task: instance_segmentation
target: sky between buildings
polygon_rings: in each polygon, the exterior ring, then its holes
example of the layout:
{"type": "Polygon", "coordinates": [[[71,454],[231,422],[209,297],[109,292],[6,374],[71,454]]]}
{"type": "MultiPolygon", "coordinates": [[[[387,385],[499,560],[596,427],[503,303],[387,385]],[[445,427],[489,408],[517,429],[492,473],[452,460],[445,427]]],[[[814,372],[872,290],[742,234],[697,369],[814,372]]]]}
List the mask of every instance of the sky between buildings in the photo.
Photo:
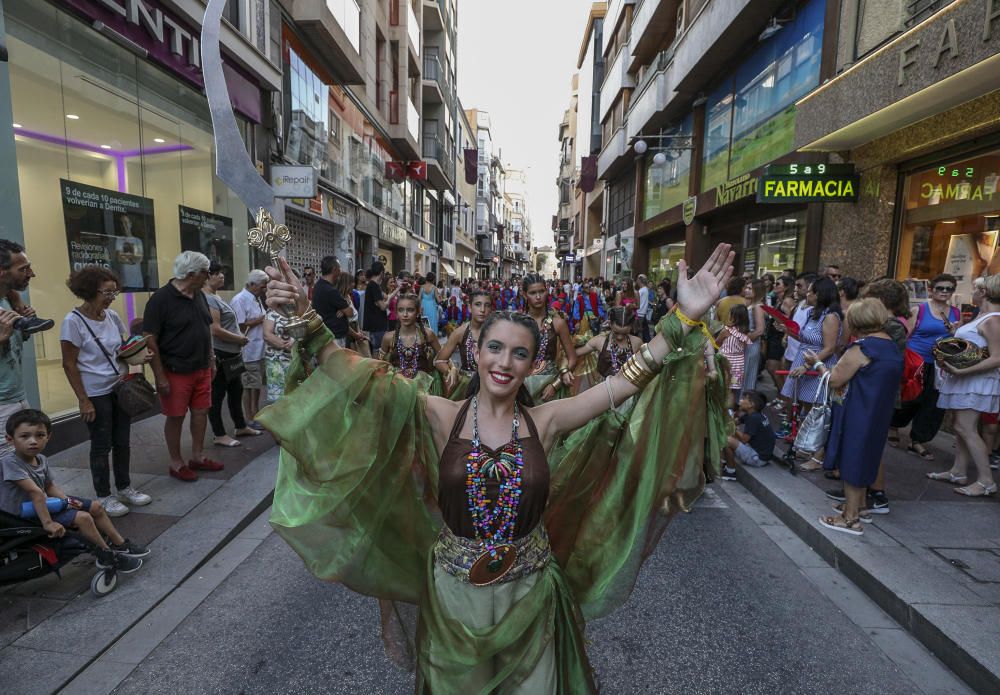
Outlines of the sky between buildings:
{"type": "Polygon", "coordinates": [[[571,96],[571,81],[591,4],[590,0],[458,0],[458,92],[465,108],[478,108],[490,112],[494,145],[501,147],[503,164],[526,170],[528,177],[528,207],[536,246],[552,244],[551,217],[557,210],[558,192],[555,182],[559,172],[559,151],[558,128],[571,96]]]}

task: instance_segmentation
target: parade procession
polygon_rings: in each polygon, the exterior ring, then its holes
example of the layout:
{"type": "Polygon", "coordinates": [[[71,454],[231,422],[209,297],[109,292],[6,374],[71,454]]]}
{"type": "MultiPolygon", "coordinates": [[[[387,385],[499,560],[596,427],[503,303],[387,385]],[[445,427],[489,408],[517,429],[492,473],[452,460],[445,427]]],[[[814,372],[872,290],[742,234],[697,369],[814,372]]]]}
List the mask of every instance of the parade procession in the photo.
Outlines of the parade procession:
{"type": "Polygon", "coordinates": [[[230,693],[498,695],[851,693],[925,695],[1000,692],[1000,166],[1000,1],[984,0],[508,0],[0,0],[0,430],[0,674],[10,695],[230,693]]]}

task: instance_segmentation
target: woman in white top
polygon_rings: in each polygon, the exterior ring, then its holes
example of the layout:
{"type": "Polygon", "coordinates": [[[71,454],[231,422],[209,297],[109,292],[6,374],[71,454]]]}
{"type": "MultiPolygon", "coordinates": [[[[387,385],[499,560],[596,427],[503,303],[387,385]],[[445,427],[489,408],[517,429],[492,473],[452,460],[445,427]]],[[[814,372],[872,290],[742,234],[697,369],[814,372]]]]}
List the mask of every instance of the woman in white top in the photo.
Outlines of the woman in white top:
{"type": "Polygon", "coordinates": [[[996,494],[997,489],[989,464],[989,448],[981,436],[978,427],[981,413],[997,413],[1000,409],[1000,274],[986,277],[984,283],[985,295],[978,318],[956,329],[955,337],[967,340],[980,347],[988,347],[990,356],[975,365],[960,369],[939,360],[938,407],[953,411],[953,426],[956,436],[956,455],[951,470],[926,474],[930,478],[962,486],[955,489],[957,493],[969,496],[983,496],[996,494]],[[968,485],[967,469],[971,459],[978,471],[978,479],[968,485]]]}
{"type": "Polygon", "coordinates": [[[72,274],[67,282],[69,290],[84,302],[64,318],[61,327],[60,340],[63,369],[71,386],[79,401],[80,413],[90,432],[90,466],[94,488],[98,499],[109,516],[116,517],[129,513],[126,505],[141,506],[151,503],[151,497],[136,490],[130,482],[130,417],[119,405],[113,390],[116,383],[126,371],[117,360],[117,352],[127,332],[121,319],[109,307],[119,293],[120,284],[117,275],[103,267],[90,266],[72,274]],[[113,497],[110,488],[109,453],[117,493],[113,497]]]}

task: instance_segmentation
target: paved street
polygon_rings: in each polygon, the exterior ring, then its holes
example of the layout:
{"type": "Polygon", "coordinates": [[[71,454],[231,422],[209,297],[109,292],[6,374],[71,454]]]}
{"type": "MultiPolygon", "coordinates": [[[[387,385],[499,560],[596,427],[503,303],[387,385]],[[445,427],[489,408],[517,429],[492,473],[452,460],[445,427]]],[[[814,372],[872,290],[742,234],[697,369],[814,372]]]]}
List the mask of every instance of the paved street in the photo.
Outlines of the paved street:
{"type": "MultiPolygon", "coordinates": [[[[968,692],[949,672],[847,581],[815,555],[736,483],[714,484],[693,513],[676,519],[643,571],[630,601],[619,612],[589,625],[590,653],[604,693],[919,693],[968,692]]],[[[412,686],[411,677],[390,665],[380,647],[376,601],[313,579],[280,538],[272,534],[172,631],[114,691],[121,694],[226,693],[407,693],[412,686]]]]}

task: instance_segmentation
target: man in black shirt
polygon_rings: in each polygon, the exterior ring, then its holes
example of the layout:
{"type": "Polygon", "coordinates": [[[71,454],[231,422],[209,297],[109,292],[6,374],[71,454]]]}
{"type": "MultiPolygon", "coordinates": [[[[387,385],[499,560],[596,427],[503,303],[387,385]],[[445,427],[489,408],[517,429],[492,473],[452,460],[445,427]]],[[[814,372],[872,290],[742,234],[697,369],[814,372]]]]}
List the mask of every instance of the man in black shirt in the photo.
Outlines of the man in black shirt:
{"type": "Polygon", "coordinates": [[[364,298],[364,309],[363,313],[364,321],[363,329],[370,334],[370,343],[373,357],[381,347],[383,337],[388,328],[388,318],[386,310],[389,300],[382,291],[381,284],[385,270],[382,262],[374,261],[371,268],[371,277],[366,288],[364,298]]]}
{"type": "Polygon", "coordinates": [[[325,257],[321,260],[320,269],[321,277],[317,280],[313,288],[312,305],[334,335],[335,340],[340,347],[346,347],[346,339],[349,333],[349,318],[353,313],[353,306],[336,288],[337,281],[341,273],[340,263],[336,256],[330,255],[325,257]]]}
{"type": "Polygon", "coordinates": [[[207,424],[207,416],[211,403],[211,383],[215,375],[216,363],[212,345],[211,331],[212,317],[202,288],[208,276],[209,259],[201,253],[187,250],[176,257],[173,266],[173,278],[149,298],[143,315],[143,331],[153,355],[151,364],[163,413],[166,417],[164,432],[170,458],[170,475],[182,481],[192,482],[198,479],[196,470],[219,471],[224,465],[203,456],[203,445],[207,424]],[[181,433],[185,417],[189,409],[191,414],[192,457],[186,464],[181,454],[181,433]]]}

